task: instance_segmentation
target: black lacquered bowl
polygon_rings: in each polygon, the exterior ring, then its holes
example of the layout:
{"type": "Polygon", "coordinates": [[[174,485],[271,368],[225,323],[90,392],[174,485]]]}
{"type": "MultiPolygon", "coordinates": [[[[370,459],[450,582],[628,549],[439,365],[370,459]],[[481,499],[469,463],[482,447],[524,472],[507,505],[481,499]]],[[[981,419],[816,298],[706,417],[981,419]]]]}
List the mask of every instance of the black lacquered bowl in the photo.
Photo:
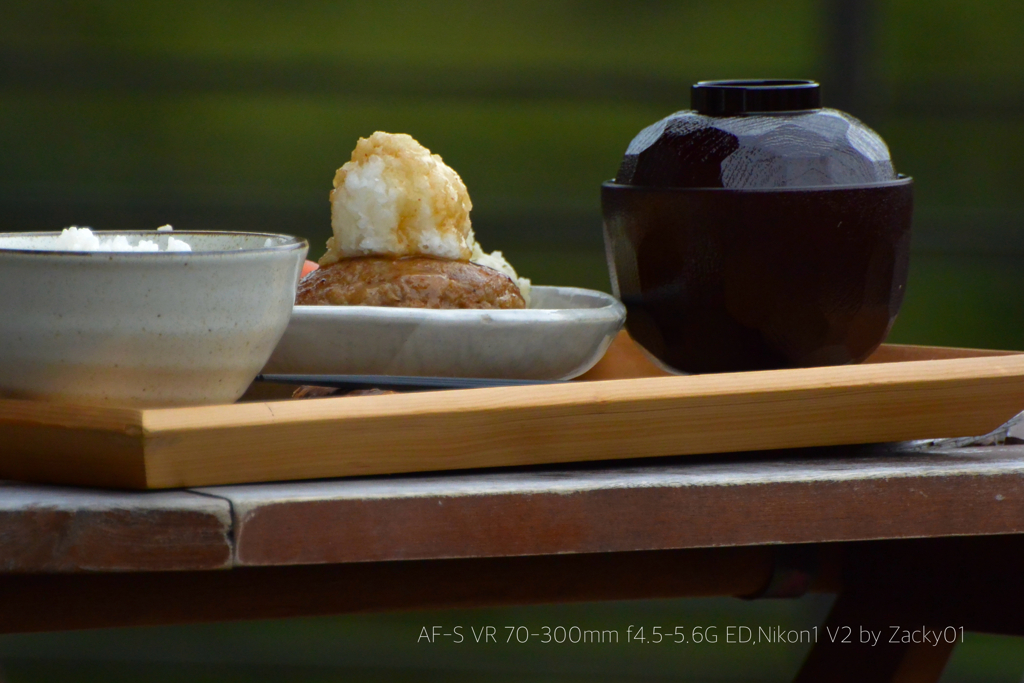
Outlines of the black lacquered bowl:
{"type": "Polygon", "coordinates": [[[913,186],[910,177],[855,186],[748,189],[658,187],[603,183],[602,194],[606,248],[615,293],[627,307],[627,328],[634,339],[665,364],[679,371],[699,373],[842,364],[864,360],[885,338],[902,303],[908,273],[913,186]]]}

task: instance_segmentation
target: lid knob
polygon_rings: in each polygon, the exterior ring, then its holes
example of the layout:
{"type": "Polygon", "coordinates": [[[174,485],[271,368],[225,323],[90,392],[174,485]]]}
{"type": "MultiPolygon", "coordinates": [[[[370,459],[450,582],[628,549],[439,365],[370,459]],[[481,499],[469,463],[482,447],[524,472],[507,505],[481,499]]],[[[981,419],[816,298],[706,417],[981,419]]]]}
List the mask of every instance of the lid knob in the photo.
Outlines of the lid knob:
{"type": "Polygon", "coordinates": [[[821,108],[819,83],[809,80],[723,80],[719,81],[701,81],[691,87],[691,105],[698,113],[709,116],[730,116],[748,113],[808,110],[821,108]]]}

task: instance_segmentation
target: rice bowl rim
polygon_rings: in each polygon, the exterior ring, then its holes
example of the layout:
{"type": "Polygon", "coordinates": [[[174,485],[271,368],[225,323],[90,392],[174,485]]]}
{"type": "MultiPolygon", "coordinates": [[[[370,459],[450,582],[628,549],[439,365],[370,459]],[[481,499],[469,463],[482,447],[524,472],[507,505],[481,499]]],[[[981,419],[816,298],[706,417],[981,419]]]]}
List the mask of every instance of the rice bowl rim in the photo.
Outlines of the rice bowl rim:
{"type": "MultiPolygon", "coordinates": [[[[171,236],[256,237],[283,239],[282,243],[266,246],[194,251],[132,251],[78,250],[35,249],[15,248],[0,246],[0,255],[10,254],[90,258],[115,256],[133,258],[146,257],[159,259],[174,256],[179,257],[222,256],[234,254],[251,254],[263,252],[286,252],[308,247],[308,240],[292,235],[276,233],[233,231],[204,231],[174,230],[170,231],[142,230],[113,231],[105,230],[92,230],[93,234],[100,237],[134,236],[148,238],[171,236]]],[[[39,231],[35,232],[0,232],[0,239],[24,237],[50,237],[56,239],[63,233],[59,231],[39,231]]]]}

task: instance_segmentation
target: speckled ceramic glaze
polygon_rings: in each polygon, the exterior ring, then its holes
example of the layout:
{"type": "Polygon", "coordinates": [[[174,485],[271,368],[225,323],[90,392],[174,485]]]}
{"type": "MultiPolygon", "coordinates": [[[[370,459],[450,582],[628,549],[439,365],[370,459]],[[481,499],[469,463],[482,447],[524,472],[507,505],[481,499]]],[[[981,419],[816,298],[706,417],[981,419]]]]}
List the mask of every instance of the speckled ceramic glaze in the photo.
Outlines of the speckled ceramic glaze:
{"type": "MultiPolygon", "coordinates": [[[[193,252],[136,253],[34,251],[26,248],[26,240],[50,241],[54,233],[0,234],[0,396],[139,407],[215,404],[236,401],[267,360],[288,324],[299,274],[308,246],[305,241],[289,236],[237,233],[174,232],[172,236],[189,242],[193,252]]],[[[165,233],[98,233],[99,235],[125,234],[134,245],[140,238],[166,240],[165,233]]]]}
{"type": "Polygon", "coordinates": [[[679,111],[641,131],[628,146],[615,181],[602,186],[605,238],[613,286],[628,310],[627,326],[633,338],[664,364],[682,372],[722,372],[850,363],[863,360],[885,339],[902,303],[908,272],[913,189],[911,180],[897,175],[884,140],[855,117],[820,106],[817,84],[807,81],[700,82],[692,90],[695,111],[679,111]]]}
{"type": "Polygon", "coordinates": [[[354,306],[296,306],[288,329],[267,365],[266,373],[325,374],[378,374],[521,379],[569,379],[585,372],[599,360],[624,322],[625,311],[621,303],[605,293],[575,288],[534,286],[529,310],[439,310],[354,306]]]}

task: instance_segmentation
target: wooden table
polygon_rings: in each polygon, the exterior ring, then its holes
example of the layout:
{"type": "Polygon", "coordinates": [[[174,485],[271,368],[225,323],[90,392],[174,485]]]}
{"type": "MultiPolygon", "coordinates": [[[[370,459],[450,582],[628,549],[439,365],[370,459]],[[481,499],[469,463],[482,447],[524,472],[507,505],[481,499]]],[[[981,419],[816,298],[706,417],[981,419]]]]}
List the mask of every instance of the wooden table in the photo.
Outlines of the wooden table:
{"type": "Polygon", "coordinates": [[[19,632],[414,609],[553,602],[724,595],[754,598],[795,597],[809,591],[840,593],[825,627],[852,627],[851,643],[830,642],[823,627],[797,681],[936,681],[955,645],[947,643],[859,644],[858,628],[889,631],[892,625],[1024,635],[1024,413],[997,432],[982,438],[719,456],[651,459],[516,470],[464,472],[133,493],[0,482],[0,632],[19,632]]]}

